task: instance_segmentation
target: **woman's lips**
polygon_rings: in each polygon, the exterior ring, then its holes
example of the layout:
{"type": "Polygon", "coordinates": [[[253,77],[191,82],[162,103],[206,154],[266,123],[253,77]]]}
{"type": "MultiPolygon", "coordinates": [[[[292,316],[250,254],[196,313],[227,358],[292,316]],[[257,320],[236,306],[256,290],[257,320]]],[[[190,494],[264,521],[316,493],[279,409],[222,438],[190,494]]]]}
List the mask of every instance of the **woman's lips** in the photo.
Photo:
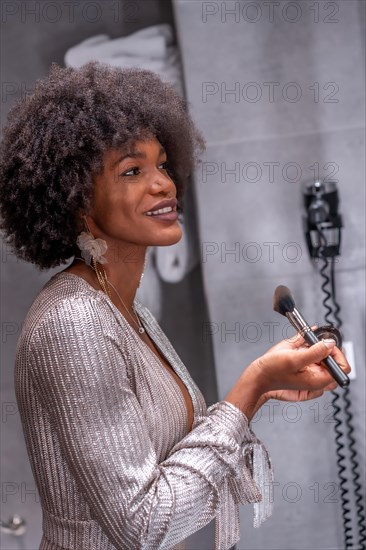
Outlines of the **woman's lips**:
{"type": "Polygon", "coordinates": [[[176,210],[175,211],[176,205],[176,200],[169,201],[163,201],[157,205],[150,211],[146,212],[146,216],[152,219],[157,219],[163,221],[174,221],[178,219],[178,214],[176,210]],[[157,208],[158,205],[161,205],[161,207],[157,208]]]}
{"type": "Polygon", "coordinates": [[[178,215],[177,211],[172,211],[170,212],[159,214],[148,216],[147,215],[148,219],[153,220],[170,221],[174,221],[178,219],[178,215]]]}
{"type": "Polygon", "coordinates": [[[170,208],[168,209],[175,210],[176,210],[177,204],[177,199],[173,198],[174,199],[165,200],[158,202],[146,213],[149,214],[158,210],[170,208]]]}

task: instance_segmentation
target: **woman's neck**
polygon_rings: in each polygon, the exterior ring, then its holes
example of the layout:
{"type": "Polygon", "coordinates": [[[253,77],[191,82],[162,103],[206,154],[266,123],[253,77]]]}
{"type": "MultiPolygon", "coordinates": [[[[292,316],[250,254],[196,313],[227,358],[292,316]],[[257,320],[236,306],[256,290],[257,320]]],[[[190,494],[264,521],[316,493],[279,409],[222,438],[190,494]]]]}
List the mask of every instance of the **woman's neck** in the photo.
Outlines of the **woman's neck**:
{"type": "MultiPolygon", "coordinates": [[[[137,289],[141,281],[145,262],[145,255],[133,256],[132,254],[117,258],[109,257],[105,254],[107,261],[102,267],[105,272],[111,300],[112,300],[118,308],[120,300],[129,311],[133,311],[133,304],[137,289]]],[[[75,258],[71,265],[63,271],[74,273],[83,278],[92,286],[97,290],[102,290],[98,277],[92,265],[88,265],[82,257],[80,250],[75,256],[75,258]]]]}

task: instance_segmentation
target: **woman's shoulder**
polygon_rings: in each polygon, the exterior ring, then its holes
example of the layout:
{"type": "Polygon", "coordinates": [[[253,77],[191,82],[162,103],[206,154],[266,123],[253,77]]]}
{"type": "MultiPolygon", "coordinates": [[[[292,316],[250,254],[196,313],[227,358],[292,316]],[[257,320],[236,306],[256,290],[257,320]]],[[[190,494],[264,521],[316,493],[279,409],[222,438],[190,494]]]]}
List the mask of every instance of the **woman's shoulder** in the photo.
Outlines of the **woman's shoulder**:
{"type": "Polygon", "coordinates": [[[46,322],[53,315],[57,315],[61,322],[67,317],[74,316],[76,317],[81,315],[90,308],[96,309],[106,307],[103,303],[103,292],[95,289],[82,278],[74,274],[62,271],[51,277],[36,296],[25,318],[22,329],[21,339],[29,339],[37,328],[46,322]]]}

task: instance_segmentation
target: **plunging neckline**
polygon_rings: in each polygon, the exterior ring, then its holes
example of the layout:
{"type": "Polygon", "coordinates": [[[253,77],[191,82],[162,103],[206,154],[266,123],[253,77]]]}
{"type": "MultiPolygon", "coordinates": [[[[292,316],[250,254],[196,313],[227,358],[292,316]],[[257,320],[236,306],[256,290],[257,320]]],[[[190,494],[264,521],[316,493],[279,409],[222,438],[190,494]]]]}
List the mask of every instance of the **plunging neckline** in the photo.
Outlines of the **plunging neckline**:
{"type": "Polygon", "coordinates": [[[146,325],[143,318],[139,318],[142,323],[148,336],[157,350],[161,355],[161,357],[153,350],[150,347],[145,341],[140,338],[136,332],[132,329],[136,337],[149,352],[152,356],[159,364],[168,374],[172,378],[174,382],[178,387],[184,402],[186,411],[187,427],[187,432],[191,431],[194,421],[196,415],[196,411],[194,403],[194,399],[187,384],[184,382],[173,366],[171,361],[166,357],[161,348],[154,339],[149,329],[146,325]],[[192,411],[192,422],[190,426],[188,425],[189,417],[189,413],[187,405],[185,396],[179,384],[175,378],[173,374],[174,373],[184,386],[186,390],[191,401],[192,411]],[[162,358],[170,368],[166,368],[162,360],[162,358]]]}
{"type": "Polygon", "coordinates": [[[184,402],[186,411],[187,429],[188,433],[192,429],[197,412],[195,405],[195,397],[188,386],[174,367],[172,363],[165,355],[151,333],[149,328],[145,321],[144,317],[138,313],[140,321],[141,321],[146,332],[153,344],[160,353],[166,362],[182,383],[186,389],[189,397],[191,401],[193,418],[192,419],[192,425],[188,426],[189,413],[185,397],[182,389],[173,375],[168,368],[166,368],[158,354],[153,351],[150,347],[136,332],[124,316],[104,291],[99,289],[94,288],[91,284],[82,277],[74,273],[66,271],[62,271],[55,274],[55,277],[64,275],[74,277],[79,280],[88,287],[103,297],[111,308],[115,316],[117,311],[117,314],[130,329],[133,334],[136,341],[147,349],[152,356],[170,376],[178,387],[184,402]]]}

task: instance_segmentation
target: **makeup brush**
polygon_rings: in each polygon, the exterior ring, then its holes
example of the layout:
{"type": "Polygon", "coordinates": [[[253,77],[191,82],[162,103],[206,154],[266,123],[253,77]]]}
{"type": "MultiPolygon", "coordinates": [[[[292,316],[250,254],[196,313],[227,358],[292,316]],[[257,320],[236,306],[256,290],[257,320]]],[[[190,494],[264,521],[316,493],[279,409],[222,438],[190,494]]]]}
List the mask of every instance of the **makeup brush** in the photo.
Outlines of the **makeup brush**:
{"type": "MultiPolygon", "coordinates": [[[[275,290],[273,302],[273,308],[274,310],[287,318],[297,331],[309,345],[314,345],[320,341],[314,332],[302,316],[295,306],[295,302],[289,289],[285,286],[280,285],[275,290]]],[[[322,361],[332,376],[340,386],[344,388],[348,386],[350,382],[349,377],[345,374],[341,368],[336,362],[333,357],[329,355],[322,361]]]]}

